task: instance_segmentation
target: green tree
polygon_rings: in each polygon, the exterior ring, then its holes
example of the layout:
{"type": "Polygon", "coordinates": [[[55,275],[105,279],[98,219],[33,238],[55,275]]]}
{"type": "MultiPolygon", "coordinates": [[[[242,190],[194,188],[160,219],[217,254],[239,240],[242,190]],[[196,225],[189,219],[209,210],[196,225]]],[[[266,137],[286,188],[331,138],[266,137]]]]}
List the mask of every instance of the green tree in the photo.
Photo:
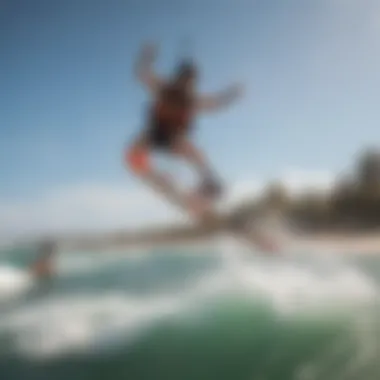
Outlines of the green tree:
{"type": "Polygon", "coordinates": [[[369,193],[376,192],[380,191],[380,151],[373,149],[367,149],[360,155],[357,164],[357,177],[358,183],[361,189],[366,191],[369,193]]]}

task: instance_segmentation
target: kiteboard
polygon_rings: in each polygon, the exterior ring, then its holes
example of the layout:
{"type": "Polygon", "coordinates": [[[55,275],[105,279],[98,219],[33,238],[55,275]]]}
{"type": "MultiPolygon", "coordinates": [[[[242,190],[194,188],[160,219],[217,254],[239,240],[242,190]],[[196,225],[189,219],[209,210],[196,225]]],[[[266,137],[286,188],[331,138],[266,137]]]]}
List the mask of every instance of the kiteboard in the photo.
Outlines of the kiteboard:
{"type": "Polygon", "coordinates": [[[156,191],[160,193],[164,198],[177,208],[183,211],[207,229],[213,229],[223,231],[247,243],[267,252],[273,252],[279,250],[279,245],[271,235],[263,232],[256,228],[252,228],[251,220],[254,219],[252,215],[247,219],[243,218],[230,220],[216,210],[215,203],[212,199],[203,196],[200,192],[196,191],[185,193],[178,189],[170,178],[156,173],[151,173],[144,177],[143,181],[156,191]]]}

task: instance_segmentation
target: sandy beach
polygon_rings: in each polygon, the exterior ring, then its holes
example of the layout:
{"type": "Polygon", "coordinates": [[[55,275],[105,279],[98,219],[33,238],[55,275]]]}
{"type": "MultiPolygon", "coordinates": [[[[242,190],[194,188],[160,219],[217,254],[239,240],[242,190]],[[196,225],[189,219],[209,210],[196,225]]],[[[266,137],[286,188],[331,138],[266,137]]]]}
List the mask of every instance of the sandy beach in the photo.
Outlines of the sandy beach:
{"type": "Polygon", "coordinates": [[[314,250],[331,251],[338,253],[359,254],[380,254],[380,232],[374,232],[370,233],[346,233],[348,234],[328,233],[300,236],[293,240],[292,247],[295,249],[301,249],[310,248],[314,250]]]}

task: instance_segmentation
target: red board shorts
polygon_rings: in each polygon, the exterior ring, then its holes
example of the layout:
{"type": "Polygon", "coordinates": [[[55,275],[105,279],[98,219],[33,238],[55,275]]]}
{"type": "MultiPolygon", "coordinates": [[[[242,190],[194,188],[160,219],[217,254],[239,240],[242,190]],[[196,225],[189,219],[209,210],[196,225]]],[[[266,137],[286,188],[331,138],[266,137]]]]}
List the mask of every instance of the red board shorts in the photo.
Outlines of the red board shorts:
{"type": "Polygon", "coordinates": [[[136,145],[126,151],[126,156],[125,158],[126,162],[133,172],[140,174],[147,173],[151,168],[150,156],[152,152],[157,150],[162,151],[170,151],[179,135],[178,131],[174,128],[166,124],[152,118],[148,124],[148,128],[146,129],[144,138],[145,140],[143,146],[136,145]]]}

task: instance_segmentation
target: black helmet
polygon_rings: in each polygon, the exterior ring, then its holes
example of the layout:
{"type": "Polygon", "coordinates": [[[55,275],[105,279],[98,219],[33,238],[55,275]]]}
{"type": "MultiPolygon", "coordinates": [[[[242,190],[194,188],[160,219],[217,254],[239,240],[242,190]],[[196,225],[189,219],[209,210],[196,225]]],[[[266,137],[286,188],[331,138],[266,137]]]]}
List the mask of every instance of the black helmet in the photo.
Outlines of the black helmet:
{"type": "Polygon", "coordinates": [[[176,77],[179,78],[194,78],[197,76],[198,72],[197,68],[194,62],[193,62],[189,60],[185,60],[181,62],[180,63],[176,69],[176,77]]]}

